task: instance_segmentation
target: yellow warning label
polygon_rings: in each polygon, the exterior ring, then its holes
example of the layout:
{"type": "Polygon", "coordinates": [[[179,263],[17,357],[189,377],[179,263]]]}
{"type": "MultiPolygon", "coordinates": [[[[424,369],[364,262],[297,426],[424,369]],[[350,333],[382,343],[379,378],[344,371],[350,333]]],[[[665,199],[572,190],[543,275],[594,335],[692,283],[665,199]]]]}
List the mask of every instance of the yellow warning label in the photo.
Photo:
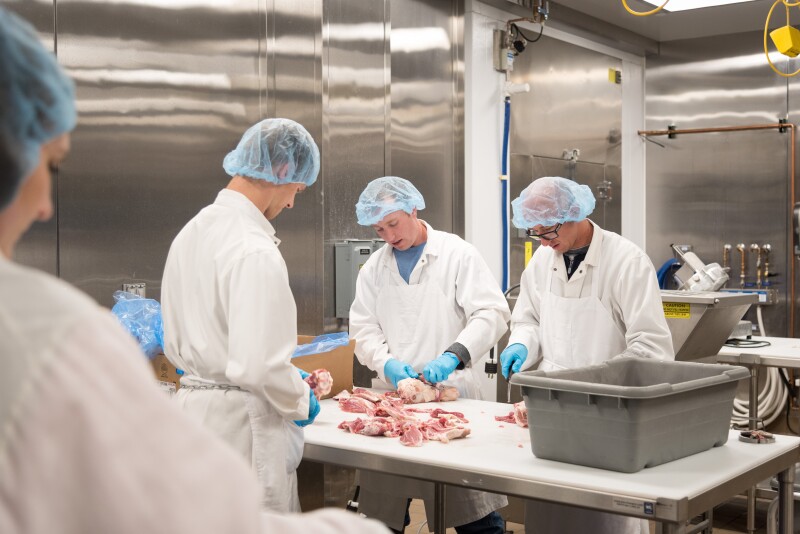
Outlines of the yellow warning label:
{"type": "Polygon", "coordinates": [[[690,307],[690,303],[678,303],[664,302],[662,303],[665,316],[668,319],[691,319],[690,307]]]}
{"type": "Polygon", "coordinates": [[[526,241],[524,244],[525,247],[524,262],[525,267],[527,267],[530,260],[531,260],[533,252],[533,243],[530,241],[526,241]]]}

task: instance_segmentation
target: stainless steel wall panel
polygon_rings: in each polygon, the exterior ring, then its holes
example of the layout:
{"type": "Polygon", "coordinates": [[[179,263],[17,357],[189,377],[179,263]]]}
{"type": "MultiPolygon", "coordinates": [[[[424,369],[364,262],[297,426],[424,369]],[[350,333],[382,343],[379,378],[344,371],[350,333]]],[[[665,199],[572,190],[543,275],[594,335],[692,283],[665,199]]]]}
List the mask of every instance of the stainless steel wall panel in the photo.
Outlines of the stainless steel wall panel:
{"type": "Polygon", "coordinates": [[[384,1],[355,3],[344,0],[337,0],[324,3],[323,48],[325,52],[323,72],[325,106],[323,143],[324,193],[325,247],[325,273],[325,318],[335,317],[334,299],[333,243],[345,239],[371,239],[376,236],[372,229],[358,225],[355,215],[355,205],[361,192],[370,180],[384,175],[384,157],[386,129],[386,89],[385,52],[386,46],[385,21],[388,15],[384,1]]]}
{"type": "Polygon", "coordinates": [[[621,70],[621,60],[559,40],[543,36],[538,42],[529,44],[526,50],[515,59],[511,81],[517,83],[529,83],[531,92],[512,95],[512,150],[516,153],[561,158],[564,149],[580,148],[580,161],[619,165],[619,134],[621,127],[622,92],[621,85],[609,82],[608,69],[621,70]]]}
{"type": "Polygon", "coordinates": [[[169,244],[182,226],[201,208],[209,203],[228,180],[221,168],[222,157],[235,146],[242,132],[259,118],[259,40],[263,33],[263,6],[250,0],[232,0],[223,6],[207,7],[199,3],[182,7],[155,7],[151,2],[112,4],[73,0],[58,1],[60,60],[76,81],[80,122],[73,136],[73,151],[61,174],[59,221],[61,275],[107,306],[112,304],[111,294],[126,280],[146,281],[149,296],[160,298],[160,282],[169,244]]]}
{"type": "Polygon", "coordinates": [[[459,3],[454,1],[440,2],[417,0],[391,2],[391,130],[389,140],[391,151],[391,165],[386,172],[412,180],[426,200],[426,209],[419,215],[436,228],[452,232],[456,218],[463,220],[463,214],[454,212],[455,206],[463,210],[463,200],[459,206],[454,205],[453,193],[457,180],[463,182],[463,175],[455,176],[455,162],[459,149],[463,154],[463,137],[459,140],[454,128],[454,111],[457,107],[458,97],[454,92],[460,71],[453,62],[457,26],[453,26],[453,18],[459,17],[459,3]]]}
{"type": "MultiPolygon", "coordinates": [[[[657,267],[672,256],[670,243],[691,244],[704,263],[722,262],[722,248],[725,243],[770,244],[773,250],[769,270],[779,276],[769,279],[780,292],[779,304],[764,309],[767,335],[787,336],[787,294],[788,188],[788,134],[766,131],[680,135],[676,139],[652,138],[663,146],[647,143],[647,252],[657,267]]],[[[691,128],[773,123],[786,114],[786,81],[768,73],[761,48],[761,33],[662,43],[660,56],[648,58],[646,73],[646,120],[648,129],[665,129],[670,123],[679,128],[691,128]]],[[[739,257],[735,250],[730,259],[734,269],[728,287],[739,287],[739,257]]],[[[749,284],[755,281],[755,259],[748,250],[749,284]]]]}
{"type": "MultiPolygon", "coordinates": [[[[54,216],[48,221],[34,223],[29,230],[20,240],[15,249],[15,260],[22,264],[37,268],[54,275],[58,275],[58,173],[54,173],[52,187],[52,197],[54,208],[54,216]]],[[[44,45],[53,51],[55,44],[55,21],[52,3],[9,1],[1,0],[0,5],[14,12],[29,22],[41,36],[44,45]]]]}
{"type": "MultiPolygon", "coordinates": [[[[267,16],[268,31],[267,60],[270,79],[268,83],[268,115],[288,118],[303,124],[321,147],[322,143],[322,0],[298,2],[291,0],[270,0],[273,5],[267,16]]],[[[324,233],[323,214],[323,188],[327,178],[322,172],[316,183],[297,197],[294,209],[284,211],[273,222],[281,242],[281,252],[287,264],[290,280],[298,311],[298,332],[310,335],[321,333],[323,322],[323,285],[324,271],[322,247],[324,233]]]]}

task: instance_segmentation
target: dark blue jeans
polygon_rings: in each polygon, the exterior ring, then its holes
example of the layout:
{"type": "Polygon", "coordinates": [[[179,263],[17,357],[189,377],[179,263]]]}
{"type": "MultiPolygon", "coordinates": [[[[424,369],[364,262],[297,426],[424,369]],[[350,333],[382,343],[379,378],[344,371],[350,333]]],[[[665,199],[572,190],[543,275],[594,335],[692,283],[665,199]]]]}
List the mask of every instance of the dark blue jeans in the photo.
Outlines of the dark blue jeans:
{"type": "MultiPolygon", "coordinates": [[[[457,534],[504,534],[505,530],[505,523],[499,513],[493,511],[484,517],[473,522],[455,527],[457,534]]],[[[404,525],[407,526],[410,524],[410,516],[408,510],[408,506],[410,506],[411,500],[408,501],[404,525]]],[[[391,529],[395,534],[402,534],[402,531],[398,531],[391,529]]],[[[433,525],[428,525],[430,531],[433,525]]]]}

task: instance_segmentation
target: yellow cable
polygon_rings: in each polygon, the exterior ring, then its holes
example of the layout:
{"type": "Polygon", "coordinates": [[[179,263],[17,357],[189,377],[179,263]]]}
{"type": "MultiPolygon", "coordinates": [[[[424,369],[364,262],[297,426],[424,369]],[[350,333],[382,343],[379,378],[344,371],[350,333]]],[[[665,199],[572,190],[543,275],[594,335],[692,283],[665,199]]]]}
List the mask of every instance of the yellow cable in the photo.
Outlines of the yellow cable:
{"type": "MultiPolygon", "coordinates": [[[[635,16],[647,16],[655,14],[661,11],[667,4],[670,0],[665,0],[662,5],[650,11],[644,12],[638,12],[631,9],[628,5],[626,0],[622,0],[622,4],[625,9],[631,14],[635,16]]],[[[797,2],[800,4],[800,1],[797,2]]]]}
{"type": "Polygon", "coordinates": [[[786,7],[787,25],[789,24],[789,7],[800,5],[800,0],[793,4],[790,3],[786,0],[776,0],[770,9],[765,23],[764,34],[764,51],[768,62],[773,71],[780,76],[787,78],[795,76],[800,73],[800,67],[794,72],[789,74],[781,72],[772,62],[769,56],[767,36],[768,36],[768,29],[770,20],[775,7],[781,3],[786,7]]]}

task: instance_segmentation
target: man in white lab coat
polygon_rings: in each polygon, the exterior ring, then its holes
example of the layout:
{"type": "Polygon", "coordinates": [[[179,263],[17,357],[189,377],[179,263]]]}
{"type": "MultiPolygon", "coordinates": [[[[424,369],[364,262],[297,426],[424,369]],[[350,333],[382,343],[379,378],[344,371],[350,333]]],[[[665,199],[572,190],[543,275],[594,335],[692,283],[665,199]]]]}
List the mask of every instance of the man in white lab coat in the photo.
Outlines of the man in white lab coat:
{"type": "Polygon", "coordinates": [[[0,532],[5,534],[178,533],[194,534],[299,532],[380,534],[388,531],[379,522],[367,522],[343,511],[330,510],[294,516],[262,512],[259,487],[248,466],[217,438],[185,416],[156,386],[152,371],[140,349],[109,312],[67,284],[47,274],[12,262],[15,245],[33,221],[49,219],[53,213],[50,169],[62,164],[69,150],[69,133],[76,121],[72,84],[28,24],[0,7],[0,146],[0,437],[0,532]]]}
{"type": "Polygon", "coordinates": [[[289,284],[287,269],[278,247],[280,242],[270,221],[284,209],[293,208],[295,195],[315,182],[319,169],[319,151],[312,137],[302,126],[288,119],[266,119],[248,129],[237,146],[224,160],[223,167],[232,178],[213,203],[202,210],[184,227],[172,243],[165,266],[162,289],[165,354],[174,365],[185,372],[176,398],[181,407],[239,451],[255,470],[263,487],[265,508],[276,511],[299,511],[295,471],[302,457],[303,441],[302,427],[312,422],[319,411],[318,401],[290,360],[297,342],[296,307],[289,284]]]}
{"type": "MultiPolygon", "coordinates": [[[[401,379],[422,375],[430,382],[456,387],[463,398],[481,399],[474,363],[489,351],[505,332],[510,314],[506,300],[483,259],[474,247],[455,235],[433,229],[428,223],[417,218],[417,211],[425,208],[423,196],[409,181],[398,177],[384,177],[371,181],[360,196],[356,209],[359,224],[372,227],[387,244],[371,256],[359,273],[355,298],[349,315],[350,335],[357,342],[355,351],[360,362],[378,373],[374,386],[394,389],[401,379]]],[[[365,472],[360,474],[361,486],[359,512],[380,519],[395,531],[402,531],[409,500],[412,496],[425,498],[429,524],[433,524],[432,485],[401,478],[365,472]]],[[[454,526],[459,533],[503,533],[504,522],[495,510],[507,504],[505,496],[450,487],[447,493],[447,526],[454,526]]]]}
{"type": "MultiPolygon", "coordinates": [[[[507,379],[510,373],[528,369],[540,361],[539,369],[546,371],[598,364],[616,357],[627,356],[663,359],[674,359],[674,353],[670,333],[665,319],[654,267],[644,252],[632,243],[615,233],[604,230],[587,218],[595,206],[595,199],[589,187],[561,177],[545,177],[534,181],[512,203],[514,225],[527,231],[528,236],[541,242],[522,276],[519,296],[513,311],[509,344],[501,355],[502,372],[507,379]]],[[[646,521],[560,505],[531,501],[526,507],[526,532],[531,534],[585,532],[604,534],[636,534],[648,532],[646,521]]]]}

